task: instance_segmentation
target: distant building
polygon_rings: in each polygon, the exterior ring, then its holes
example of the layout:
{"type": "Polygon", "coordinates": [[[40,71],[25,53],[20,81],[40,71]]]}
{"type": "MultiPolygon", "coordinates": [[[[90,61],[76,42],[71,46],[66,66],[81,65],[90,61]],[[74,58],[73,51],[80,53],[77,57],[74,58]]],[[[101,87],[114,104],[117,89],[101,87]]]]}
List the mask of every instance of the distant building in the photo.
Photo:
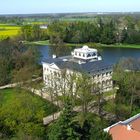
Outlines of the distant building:
{"type": "Polygon", "coordinates": [[[134,116],[127,120],[123,121],[121,121],[105,129],[104,130],[104,131],[110,133],[108,134],[112,135],[113,140],[140,140],[140,114],[138,114],[134,116]]]}
{"type": "Polygon", "coordinates": [[[40,25],[40,29],[47,29],[49,27],[46,25],[40,25]]]}
{"type": "Polygon", "coordinates": [[[82,48],[78,48],[73,51],[70,56],[56,57],[54,54],[52,58],[46,59],[46,60],[42,62],[43,68],[43,75],[44,83],[47,85],[49,82],[49,75],[52,74],[59,75],[60,71],[64,70],[65,69],[69,73],[77,72],[78,73],[84,73],[88,74],[93,78],[94,82],[98,84],[104,92],[112,89],[113,85],[112,78],[112,73],[113,73],[112,69],[112,65],[108,64],[107,64],[103,61],[101,56],[99,56],[97,49],[93,49],[88,47],[89,46],[83,46],[82,48]]]}

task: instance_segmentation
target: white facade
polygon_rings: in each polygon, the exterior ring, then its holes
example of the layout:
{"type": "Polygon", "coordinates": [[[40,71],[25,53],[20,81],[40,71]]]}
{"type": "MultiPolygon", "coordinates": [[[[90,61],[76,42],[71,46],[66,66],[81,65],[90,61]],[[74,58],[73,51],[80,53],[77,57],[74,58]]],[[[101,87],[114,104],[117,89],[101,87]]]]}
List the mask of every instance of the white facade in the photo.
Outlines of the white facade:
{"type": "MultiPolygon", "coordinates": [[[[81,73],[78,71],[72,70],[72,69],[66,66],[65,68],[65,62],[68,63],[70,62],[69,66],[70,64],[71,66],[73,62],[74,63],[80,67],[81,67],[87,63],[91,62],[91,66],[93,61],[93,63],[96,61],[103,61],[99,59],[101,57],[99,56],[98,55],[98,51],[95,49],[91,49],[87,47],[89,46],[85,46],[82,48],[76,49],[72,52],[72,56],[70,57],[66,57],[68,56],[62,58],[62,57],[59,58],[55,57],[51,58],[51,61],[42,62],[43,68],[43,78],[44,82],[46,85],[51,84],[55,86],[56,83],[61,84],[60,79],[62,79],[61,74],[61,73],[64,69],[68,72],[66,72],[68,75],[74,73],[72,72],[81,73]],[[51,77],[51,82],[54,75],[56,80],[57,77],[58,82],[54,82],[50,83],[50,79],[51,77]],[[83,63],[79,63],[79,61],[84,61],[82,60],[87,60],[83,63]],[[63,69],[61,66],[63,63],[64,63],[63,69]],[[76,60],[74,59],[78,59],[78,61],[76,60]],[[88,62],[85,62],[87,61],[88,59],[88,62]],[[57,63],[58,62],[60,63],[57,63]],[[60,64],[61,62],[61,65],[60,64]]],[[[91,77],[94,81],[94,83],[98,84],[100,88],[104,91],[107,91],[112,89],[113,88],[112,75],[113,74],[112,69],[109,69],[105,68],[107,69],[102,69],[98,72],[94,73],[87,73],[91,75],[91,77]]]]}
{"type": "Polygon", "coordinates": [[[47,29],[49,27],[46,25],[40,25],[40,29],[47,29]]]}

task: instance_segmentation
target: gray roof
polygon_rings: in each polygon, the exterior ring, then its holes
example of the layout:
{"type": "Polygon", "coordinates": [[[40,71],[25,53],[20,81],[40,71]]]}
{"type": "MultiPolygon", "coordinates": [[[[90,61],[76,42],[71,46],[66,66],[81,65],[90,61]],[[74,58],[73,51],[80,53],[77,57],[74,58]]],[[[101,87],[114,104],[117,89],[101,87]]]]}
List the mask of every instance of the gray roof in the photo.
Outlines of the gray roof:
{"type": "Polygon", "coordinates": [[[63,61],[63,59],[61,58],[50,58],[46,60],[43,62],[51,64],[53,63],[57,65],[60,69],[68,69],[77,71],[87,73],[94,74],[110,71],[112,71],[112,66],[113,66],[112,64],[108,64],[102,60],[98,61],[87,62],[85,63],[80,64],[74,61],[63,61]]]}

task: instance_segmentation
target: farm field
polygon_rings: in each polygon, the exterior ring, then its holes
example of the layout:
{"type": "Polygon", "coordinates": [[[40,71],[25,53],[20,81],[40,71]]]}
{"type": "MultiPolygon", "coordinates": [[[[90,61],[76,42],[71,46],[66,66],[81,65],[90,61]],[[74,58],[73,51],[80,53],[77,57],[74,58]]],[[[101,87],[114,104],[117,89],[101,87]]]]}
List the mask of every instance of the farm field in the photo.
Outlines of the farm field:
{"type": "Polygon", "coordinates": [[[8,37],[16,36],[19,32],[21,27],[20,26],[10,25],[4,24],[0,24],[0,40],[1,40],[8,37]]]}

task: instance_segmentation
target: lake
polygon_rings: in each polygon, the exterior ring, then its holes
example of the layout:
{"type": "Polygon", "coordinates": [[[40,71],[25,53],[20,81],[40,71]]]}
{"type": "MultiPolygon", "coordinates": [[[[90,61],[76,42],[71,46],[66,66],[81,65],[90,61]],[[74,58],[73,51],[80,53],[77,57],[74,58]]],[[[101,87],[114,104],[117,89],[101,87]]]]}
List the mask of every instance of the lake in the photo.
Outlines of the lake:
{"type": "MultiPolygon", "coordinates": [[[[131,58],[129,57],[133,58],[140,59],[140,49],[123,48],[102,48],[98,49],[98,50],[100,54],[104,60],[106,62],[114,64],[120,60],[122,58],[131,58]]],[[[41,54],[41,61],[52,56],[54,54],[56,54],[58,56],[70,55],[71,51],[75,48],[73,47],[64,47],[48,46],[39,46],[39,50],[41,54]]]]}

